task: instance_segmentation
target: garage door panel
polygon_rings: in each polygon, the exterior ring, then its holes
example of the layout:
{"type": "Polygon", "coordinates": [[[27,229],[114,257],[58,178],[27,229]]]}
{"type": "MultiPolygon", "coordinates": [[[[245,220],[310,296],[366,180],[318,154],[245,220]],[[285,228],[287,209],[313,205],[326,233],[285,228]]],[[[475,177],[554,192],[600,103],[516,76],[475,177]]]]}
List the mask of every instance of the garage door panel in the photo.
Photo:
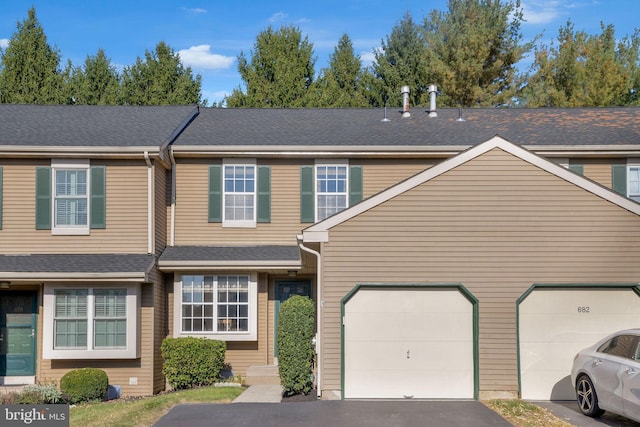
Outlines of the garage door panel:
{"type": "Polygon", "coordinates": [[[473,306],[455,287],[444,290],[412,289],[360,289],[345,305],[344,320],[345,398],[473,398],[474,382],[473,345],[473,306]],[[453,311],[446,311],[447,305],[453,307],[453,311]]]}
{"type": "Polygon", "coordinates": [[[522,398],[532,400],[575,400],[575,393],[568,379],[575,354],[611,332],[637,326],[637,319],[640,312],[640,298],[629,288],[591,288],[557,289],[540,288],[531,292],[519,306],[519,327],[521,388],[522,398]]]}

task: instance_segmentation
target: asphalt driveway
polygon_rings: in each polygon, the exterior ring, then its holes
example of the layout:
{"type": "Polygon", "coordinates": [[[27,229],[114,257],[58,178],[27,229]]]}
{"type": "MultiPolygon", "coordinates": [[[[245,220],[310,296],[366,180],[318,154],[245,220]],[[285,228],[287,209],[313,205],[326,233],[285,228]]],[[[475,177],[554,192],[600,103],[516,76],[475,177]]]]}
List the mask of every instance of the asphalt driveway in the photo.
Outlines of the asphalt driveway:
{"type": "Polygon", "coordinates": [[[319,400],[308,402],[209,404],[193,404],[177,405],[156,423],[155,427],[164,427],[187,426],[191,427],[208,426],[241,426],[280,427],[296,426],[315,427],[343,427],[373,427],[378,426],[391,427],[418,426],[441,427],[490,427],[511,426],[511,424],[478,401],[341,401],[319,400]]]}

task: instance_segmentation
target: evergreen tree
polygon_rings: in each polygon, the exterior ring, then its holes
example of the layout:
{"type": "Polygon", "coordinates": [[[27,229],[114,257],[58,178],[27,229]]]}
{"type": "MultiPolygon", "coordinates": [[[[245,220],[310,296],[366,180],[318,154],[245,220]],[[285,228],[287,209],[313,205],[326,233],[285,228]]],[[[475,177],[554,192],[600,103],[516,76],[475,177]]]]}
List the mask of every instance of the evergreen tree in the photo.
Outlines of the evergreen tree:
{"type": "Polygon", "coordinates": [[[110,60],[105,54],[104,50],[99,49],[95,56],[87,56],[83,68],[74,68],[71,78],[71,93],[74,103],[78,104],[97,105],[115,105],[119,103],[120,79],[115,67],[111,64],[110,60]]]}
{"type": "Polygon", "coordinates": [[[310,91],[312,99],[308,102],[308,106],[341,108],[350,107],[365,107],[369,105],[368,100],[364,93],[366,89],[364,85],[363,78],[365,72],[362,68],[362,63],[360,57],[355,55],[352,42],[348,35],[344,34],[340,39],[336,48],[330,57],[328,69],[323,70],[321,77],[314,83],[310,91]]]}
{"type": "Polygon", "coordinates": [[[22,22],[17,24],[17,30],[12,36],[7,47],[2,53],[2,58],[0,62],[0,103],[28,103],[51,104],[67,103],[69,99],[65,98],[64,81],[63,74],[59,68],[61,56],[57,49],[49,45],[43,29],[36,16],[35,7],[28,10],[28,17],[22,22]]]}
{"type": "Polygon", "coordinates": [[[304,39],[299,29],[294,27],[283,27],[276,31],[269,27],[258,35],[251,53],[250,62],[242,51],[238,58],[238,69],[246,88],[246,93],[237,87],[225,100],[228,107],[299,107],[305,105],[308,99],[308,90],[313,81],[315,58],[313,58],[313,46],[305,35],[304,39]]]}
{"type": "Polygon", "coordinates": [[[429,70],[430,83],[435,83],[442,92],[439,103],[444,106],[459,107],[494,106],[509,105],[517,94],[521,83],[515,66],[533,47],[535,41],[523,43],[520,28],[523,17],[519,1],[481,0],[449,0],[447,12],[433,11],[424,19],[424,39],[428,47],[426,57],[429,70]]]}
{"type": "Polygon", "coordinates": [[[426,61],[427,53],[427,46],[418,25],[413,20],[410,14],[406,12],[402,20],[393,27],[390,35],[386,37],[386,41],[382,41],[381,50],[375,52],[375,61],[373,65],[373,71],[377,80],[371,90],[375,93],[372,100],[373,105],[401,105],[401,87],[407,85],[411,88],[410,95],[410,105],[428,105],[428,99],[427,90],[430,83],[427,72],[428,66],[426,61]]]}
{"type": "Polygon", "coordinates": [[[191,68],[182,65],[179,55],[164,42],[158,43],[154,52],[146,51],[144,60],[138,57],[135,64],[124,69],[122,79],[122,103],[130,105],[165,105],[198,104],[207,103],[201,99],[201,75],[194,77],[191,68]]]}
{"type": "Polygon", "coordinates": [[[525,89],[523,102],[530,107],[587,107],[637,104],[640,75],[638,65],[640,42],[638,30],[631,36],[626,36],[616,43],[614,26],[601,24],[601,35],[589,35],[583,31],[575,31],[573,23],[569,20],[566,25],[560,28],[557,40],[557,46],[542,46],[536,49],[534,64],[525,89]]]}

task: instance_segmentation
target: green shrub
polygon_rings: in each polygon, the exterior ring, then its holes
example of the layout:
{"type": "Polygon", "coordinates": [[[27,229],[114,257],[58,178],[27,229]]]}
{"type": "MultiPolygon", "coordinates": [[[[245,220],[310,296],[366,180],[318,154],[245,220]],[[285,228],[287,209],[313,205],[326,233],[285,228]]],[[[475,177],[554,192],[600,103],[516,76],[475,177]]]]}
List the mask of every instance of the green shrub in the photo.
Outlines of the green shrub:
{"type": "Polygon", "coordinates": [[[38,385],[28,385],[23,388],[17,399],[17,403],[26,404],[56,404],[62,402],[62,392],[53,385],[52,384],[42,385],[36,384],[38,385]]]}
{"type": "Polygon", "coordinates": [[[298,295],[293,295],[281,305],[278,322],[278,339],[277,337],[279,373],[285,396],[303,393],[307,394],[313,388],[312,379],[314,356],[314,351],[312,343],[312,338],[314,334],[314,305],[310,298],[298,295]]]}
{"type": "Polygon", "coordinates": [[[95,368],[82,368],[69,371],[62,378],[60,382],[60,388],[67,401],[73,404],[75,403],[106,400],[108,387],[108,376],[103,370],[95,368]]]}
{"type": "Polygon", "coordinates": [[[161,346],[161,352],[164,360],[163,371],[170,385],[175,389],[183,389],[211,385],[217,381],[224,364],[226,349],[226,342],[204,338],[182,337],[180,338],[165,338],[161,346]]]}

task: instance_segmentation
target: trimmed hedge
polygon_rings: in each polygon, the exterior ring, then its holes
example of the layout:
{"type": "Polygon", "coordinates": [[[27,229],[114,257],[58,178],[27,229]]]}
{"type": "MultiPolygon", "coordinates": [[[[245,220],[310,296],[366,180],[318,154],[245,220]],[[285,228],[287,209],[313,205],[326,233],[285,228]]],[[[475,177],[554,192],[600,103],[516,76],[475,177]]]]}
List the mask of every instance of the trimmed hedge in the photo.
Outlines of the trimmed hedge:
{"type": "Polygon", "coordinates": [[[167,338],[163,340],[161,347],[162,356],[164,360],[163,373],[171,386],[175,389],[184,389],[211,385],[217,381],[224,364],[226,349],[226,343],[222,341],[203,338],[187,337],[167,338]]]}
{"type": "Polygon", "coordinates": [[[281,305],[278,322],[278,361],[280,378],[285,396],[303,393],[306,394],[310,392],[313,386],[312,377],[313,373],[314,353],[312,338],[314,334],[314,317],[315,311],[313,301],[306,296],[294,295],[288,299],[281,305]]]}
{"type": "Polygon", "coordinates": [[[80,368],[68,372],[61,378],[60,385],[60,389],[66,400],[70,403],[75,403],[106,400],[108,387],[108,377],[105,371],[97,368],[80,368]]]}

